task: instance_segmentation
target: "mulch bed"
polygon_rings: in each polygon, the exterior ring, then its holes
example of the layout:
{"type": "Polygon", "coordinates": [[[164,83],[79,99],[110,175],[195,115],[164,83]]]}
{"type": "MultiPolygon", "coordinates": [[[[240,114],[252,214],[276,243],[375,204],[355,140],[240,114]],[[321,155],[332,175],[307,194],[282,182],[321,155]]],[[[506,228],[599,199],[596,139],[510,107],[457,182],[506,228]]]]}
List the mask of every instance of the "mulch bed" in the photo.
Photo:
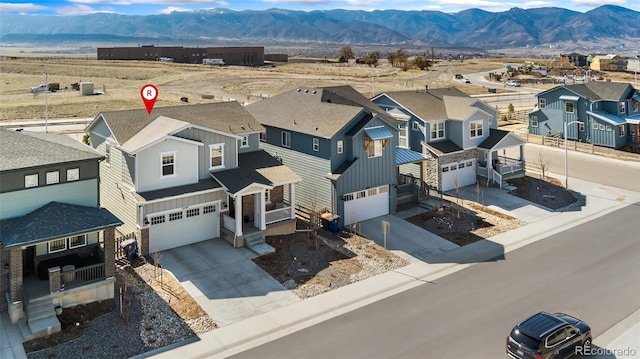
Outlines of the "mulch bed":
{"type": "Polygon", "coordinates": [[[559,180],[553,178],[546,180],[539,179],[528,176],[522,178],[514,179],[507,181],[518,188],[511,193],[516,196],[551,209],[556,210],[566,207],[576,202],[577,198],[569,191],[567,191],[559,180]]]}
{"type": "Polygon", "coordinates": [[[446,206],[441,210],[433,210],[405,219],[409,222],[450,241],[460,246],[463,246],[483,239],[485,238],[475,233],[483,228],[494,226],[481,217],[469,212],[465,209],[461,207],[452,207],[446,206]]]}

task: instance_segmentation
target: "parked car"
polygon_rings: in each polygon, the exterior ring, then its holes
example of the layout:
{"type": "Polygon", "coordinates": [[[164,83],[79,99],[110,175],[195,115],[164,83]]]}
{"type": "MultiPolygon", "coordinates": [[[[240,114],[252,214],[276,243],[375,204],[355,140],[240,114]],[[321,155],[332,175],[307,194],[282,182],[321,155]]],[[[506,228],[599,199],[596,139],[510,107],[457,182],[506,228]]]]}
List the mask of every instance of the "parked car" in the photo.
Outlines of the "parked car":
{"type": "Polygon", "coordinates": [[[511,80],[507,82],[507,86],[515,87],[519,87],[521,86],[520,82],[512,80],[511,80]]]}
{"type": "Polygon", "coordinates": [[[584,353],[590,349],[592,339],[590,328],[587,324],[578,319],[563,313],[552,314],[545,312],[540,312],[517,324],[506,339],[506,354],[513,359],[559,359],[571,357],[578,352],[584,353]]]}

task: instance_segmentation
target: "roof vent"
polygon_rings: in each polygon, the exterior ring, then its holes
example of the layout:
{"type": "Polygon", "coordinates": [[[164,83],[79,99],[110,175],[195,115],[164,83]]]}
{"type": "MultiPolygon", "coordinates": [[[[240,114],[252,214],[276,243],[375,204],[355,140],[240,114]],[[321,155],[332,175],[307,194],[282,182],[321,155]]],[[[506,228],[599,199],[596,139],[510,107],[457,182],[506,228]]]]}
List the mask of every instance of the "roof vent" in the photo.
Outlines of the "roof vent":
{"type": "Polygon", "coordinates": [[[314,90],[313,89],[312,94],[316,94],[317,92],[318,91],[314,90]]]}
{"type": "Polygon", "coordinates": [[[309,90],[307,89],[306,88],[304,92],[307,93],[308,93],[309,90]]]}
{"type": "Polygon", "coordinates": [[[299,92],[302,90],[299,88],[295,90],[297,91],[295,92],[299,92]]]}
{"type": "Polygon", "coordinates": [[[318,127],[315,127],[316,132],[318,129],[318,127]]]}

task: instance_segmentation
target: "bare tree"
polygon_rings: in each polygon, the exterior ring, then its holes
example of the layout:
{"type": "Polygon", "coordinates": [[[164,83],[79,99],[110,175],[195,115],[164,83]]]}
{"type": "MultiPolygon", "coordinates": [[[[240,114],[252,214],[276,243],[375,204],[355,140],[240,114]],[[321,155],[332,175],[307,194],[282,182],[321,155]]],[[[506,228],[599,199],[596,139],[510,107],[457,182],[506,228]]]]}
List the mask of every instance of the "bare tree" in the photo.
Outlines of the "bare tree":
{"type": "Polygon", "coordinates": [[[429,66],[429,61],[423,56],[417,56],[414,58],[414,62],[416,66],[417,67],[421,70],[428,70],[429,66]]]}
{"type": "Polygon", "coordinates": [[[350,46],[345,46],[340,49],[340,57],[339,62],[347,62],[351,59],[355,58],[354,52],[350,46]]]}
{"type": "Polygon", "coordinates": [[[541,190],[542,185],[542,181],[545,181],[547,178],[547,173],[552,163],[552,160],[544,155],[542,152],[538,152],[537,160],[537,164],[540,168],[541,172],[539,189],[541,190]]]}

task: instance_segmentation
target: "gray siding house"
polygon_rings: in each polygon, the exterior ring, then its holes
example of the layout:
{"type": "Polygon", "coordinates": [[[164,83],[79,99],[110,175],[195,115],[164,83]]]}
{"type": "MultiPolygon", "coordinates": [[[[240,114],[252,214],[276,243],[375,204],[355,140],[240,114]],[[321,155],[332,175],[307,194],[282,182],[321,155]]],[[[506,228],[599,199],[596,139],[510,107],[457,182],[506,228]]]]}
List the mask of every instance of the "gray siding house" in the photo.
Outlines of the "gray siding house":
{"type": "Polygon", "coordinates": [[[135,233],[144,254],[160,251],[214,238],[223,237],[236,246],[243,246],[249,237],[263,239],[266,233],[289,233],[295,230],[295,215],[291,205],[295,200],[295,185],[300,179],[295,173],[258,148],[258,137],[265,129],[237,102],[155,108],[150,116],[145,110],[101,112],[86,129],[90,136],[92,146],[105,156],[101,170],[103,175],[100,185],[103,205],[125,221],[118,229],[123,234],[135,233]],[[285,188],[289,197],[283,197],[285,188]]]}
{"type": "Polygon", "coordinates": [[[529,133],[543,136],[550,135],[560,135],[566,138],[605,147],[620,148],[629,145],[638,146],[640,115],[640,93],[629,84],[612,82],[590,82],[582,84],[559,86],[537,94],[537,106],[529,115],[529,133]],[[567,134],[564,133],[565,122],[567,126],[567,134]]]}
{"type": "Polygon", "coordinates": [[[13,131],[0,129],[0,261],[3,265],[0,280],[0,312],[7,311],[13,323],[24,320],[27,338],[45,336],[61,329],[54,311],[54,306],[67,307],[113,298],[115,278],[115,228],[123,223],[106,209],[100,207],[99,186],[99,163],[105,157],[87,146],[65,135],[13,131]]]}
{"type": "MultiPolygon", "coordinates": [[[[396,211],[396,205],[398,128],[394,119],[350,86],[319,88],[300,88],[248,105],[247,110],[267,129],[260,145],[265,150],[280,159],[302,177],[296,198],[297,205],[310,210],[325,209],[340,216],[339,225],[347,225],[396,211]]],[[[417,153],[418,161],[425,158],[417,153]]]]}
{"type": "Polygon", "coordinates": [[[425,183],[443,192],[474,184],[478,175],[502,186],[504,180],[510,177],[520,177],[524,175],[524,147],[525,140],[510,132],[497,129],[498,114],[496,110],[484,102],[470,97],[466,94],[454,88],[441,88],[422,91],[407,91],[382,93],[371,100],[398,120],[406,124],[400,127],[406,129],[405,140],[400,140],[400,146],[422,153],[430,158],[424,162],[425,169],[420,169],[420,164],[414,163],[400,166],[400,174],[417,177],[422,173],[426,173],[425,183]],[[519,158],[509,158],[497,155],[512,147],[519,148],[519,158]]]}

